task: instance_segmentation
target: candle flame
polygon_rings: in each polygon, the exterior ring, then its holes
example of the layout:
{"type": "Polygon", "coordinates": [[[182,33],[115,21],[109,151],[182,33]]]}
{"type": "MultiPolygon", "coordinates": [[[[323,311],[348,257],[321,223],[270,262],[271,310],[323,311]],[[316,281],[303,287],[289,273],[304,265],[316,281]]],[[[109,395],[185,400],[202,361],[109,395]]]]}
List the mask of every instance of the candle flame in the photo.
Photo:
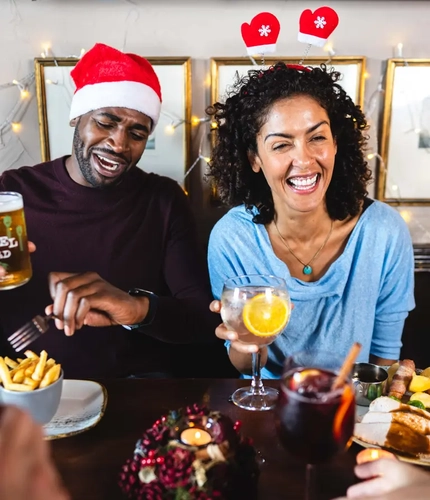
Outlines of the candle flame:
{"type": "Polygon", "coordinates": [[[372,460],[375,460],[379,458],[379,451],[375,449],[372,449],[370,455],[372,460]]]}
{"type": "Polygon", "coordinates": [[[201,437],[201,433],[198,431],[196,431],[195,436],[196,439],[199,439],[201,437]]]}

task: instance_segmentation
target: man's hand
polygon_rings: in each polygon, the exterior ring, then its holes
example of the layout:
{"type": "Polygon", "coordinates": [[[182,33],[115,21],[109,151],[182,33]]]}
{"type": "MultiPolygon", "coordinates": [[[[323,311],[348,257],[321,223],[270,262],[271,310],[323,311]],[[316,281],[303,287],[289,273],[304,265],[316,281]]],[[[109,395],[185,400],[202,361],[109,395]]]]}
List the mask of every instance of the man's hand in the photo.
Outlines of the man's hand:
{"type": "Polygon", "coordinates": [[[347,497],[338,500],[343,500],[352,499],[363,500],[369,498],[376,500],[402,500],[406,499],[421,500],[425,500],[430,498],[430,477],[429,473],[423,470],[396,460],[388,459],[380,459],[375,461],[369,462],[356,466],[355,472],[358,477],[366,480],[350,487],[347,492],[347,497]]]}
{"type": "Polygon", "coordinates": [[[40,426],[34,423],[30,416],[18,409],[13,407],[2,408],[0,420],[0,500],[70,500],[69,496],[63,487],[58,474],[51,460],[49,447],[47,442],[43,440],[43,434],[40,426]]]}
{"type": "Polygon", "coordinates": [[[75,331],[84,325],[101,327],[105,326],[140,323],[146,317],[149,306],[149,300],[145,297],[134,297],[106,282],[96,273],[92,272],[77,274],[53,272],[49,276],[49,286],[53,304],[45,309],[46,314],[54,314],[57,328],[64,329],[65,335],[73,335],[75,331]]]}

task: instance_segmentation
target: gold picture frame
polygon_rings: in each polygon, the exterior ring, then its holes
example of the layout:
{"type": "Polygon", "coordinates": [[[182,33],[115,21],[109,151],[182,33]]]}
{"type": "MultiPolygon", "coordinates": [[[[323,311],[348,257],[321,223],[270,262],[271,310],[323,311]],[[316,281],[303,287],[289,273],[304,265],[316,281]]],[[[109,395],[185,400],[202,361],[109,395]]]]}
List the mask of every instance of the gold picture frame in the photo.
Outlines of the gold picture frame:
{"type": "MultiPolygon", "coordinates": [[[[348,87],[353,88],[353,95],[350,94],[356,104],[358,104],[363,110],[364,100],[366,61],[366,56],[351,56],[339,57],[335,56],[328,60],[327,57],[320,57],[306,58],[302,64],[309,66],[318,66],[325,62],[329,66],[333,66],[339,70],[344,69],[343,73],[347,77],[348,87]],[[347,75],[345,69],[349,70],[347,75]]],[[[258,66],[253,65],[249,57],[232,58],[234,57],[217,57],[211,59],[211,104],[217,101],[222,97],[221,88],[226,86],[220,80],[233,82],[232,77],[236,71],[243,74],[250,69],[256,69],[258,66]],[[227,74],[223,76],[221,72],[227,68],[227,74]]],[[[263,65],[267,66],[272,65],[279,61],[289,64],[300,64],[302,57],[278,57],[276,58],[266,58],[263,65]]]]}
{"type": "Polygon", "coordinates": [[[430,59],[414,59],[392,58],[387,61],[385,80],[385,93],[382,120],[380,131],[380,157],[377,180],[376,197],[389,204],[396,205],[425,206],[430,204],[430,59]]]}
{"type": "MultiPolygon", "coordinates": [[[[147,57],[148,61],[153,65],[161,84],[163,100],[159,122],[154,133],[149,139],[142,160],[137,164],[146,171],[150,171],[173,178],[184,186],[184,177],[190,162],[191,138],[191,57],[147,57]]],[[[69,117],[68,113],[74,89],[74,85],[69,73],[79,60],[78,58],[50,58],[34,58],[41,152],[42,161],[47,161],[71,153],[72,149],[73,130],[69,125],[69,117]]]]}

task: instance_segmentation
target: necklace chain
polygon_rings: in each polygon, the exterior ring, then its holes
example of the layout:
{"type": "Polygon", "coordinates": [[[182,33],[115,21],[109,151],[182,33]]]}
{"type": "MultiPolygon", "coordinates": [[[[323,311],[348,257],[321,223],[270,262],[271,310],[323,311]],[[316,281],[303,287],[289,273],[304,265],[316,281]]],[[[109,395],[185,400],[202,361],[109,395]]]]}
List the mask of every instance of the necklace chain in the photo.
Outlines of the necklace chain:
{"type": "Polygon", "coordinates": [[[311,259],[307,264],[302,261],[292,250],[285,239],[280,232],[275,219],[274,220],[275,227],[281,240],[286,247],[295,259],[303,266],[303,271],[302,269],[303,274],[308,275],[312,273],[313,269],[311,266],[312,262],[315,260],[326,245],[332,233],[333,227],[333,220],[331,220],[331,225],[330,230],[328,234],[320,248],[316,252],[311,259]]]}

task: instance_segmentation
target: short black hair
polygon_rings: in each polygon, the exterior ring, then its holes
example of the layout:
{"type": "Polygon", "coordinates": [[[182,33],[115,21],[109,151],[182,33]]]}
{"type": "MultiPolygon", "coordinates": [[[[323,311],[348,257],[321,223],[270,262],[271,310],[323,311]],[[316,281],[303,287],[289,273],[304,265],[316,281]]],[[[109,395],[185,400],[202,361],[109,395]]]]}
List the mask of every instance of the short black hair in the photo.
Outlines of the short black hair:
{"type": "Polygon", "coordinates": [[[326,194],[326,202],[328,213],[333,220],[343,220],[349,216],[357,215],[367,194],[367,186],[372,176],[364,155],[368,138],[364,132],[368,129],[366,119],[359,106],[355,104],[338,82],[341,78],[341,74],[323,64],[316,68],[292,66],[279,62],[265,70],[251,70],[234,84],[229,92],[225,103],[218,102],[207,108],[206,112],[217,122],[216,139],[207,175],[212,182],[222,202],[230,206],[245,205],[249,211],[255,206],[260,213],[254,217],[254,222],[266,224],[274,219],[274,205],[271,191],[262,172],[254,173],[248,157],[257,154],[257,134],[265,122],[272,107],[277,101],[299,95],[309,96],[317,101],[325,110],[329,116],[331,130],[337,146],[333,175],[326,194]]]}

